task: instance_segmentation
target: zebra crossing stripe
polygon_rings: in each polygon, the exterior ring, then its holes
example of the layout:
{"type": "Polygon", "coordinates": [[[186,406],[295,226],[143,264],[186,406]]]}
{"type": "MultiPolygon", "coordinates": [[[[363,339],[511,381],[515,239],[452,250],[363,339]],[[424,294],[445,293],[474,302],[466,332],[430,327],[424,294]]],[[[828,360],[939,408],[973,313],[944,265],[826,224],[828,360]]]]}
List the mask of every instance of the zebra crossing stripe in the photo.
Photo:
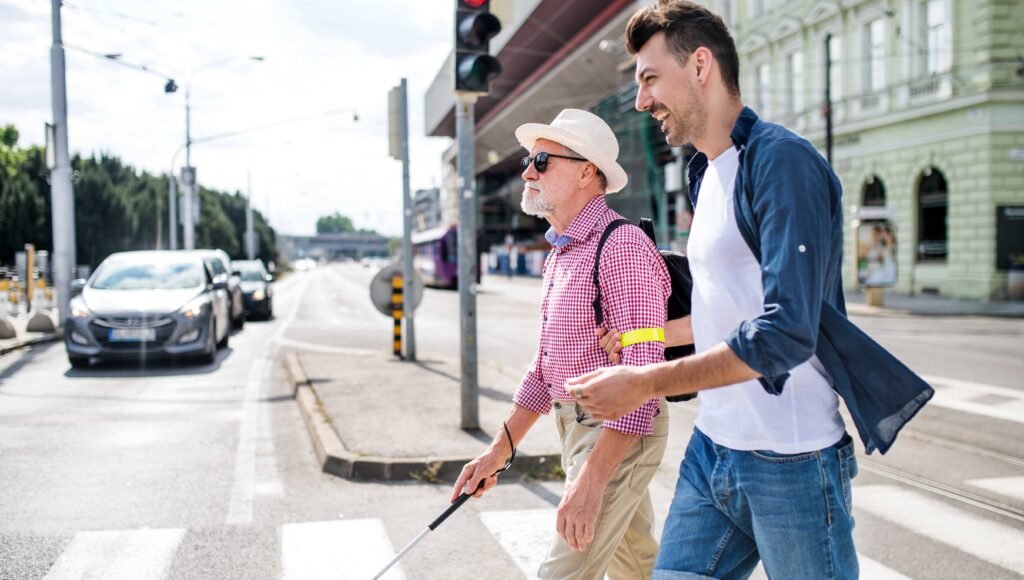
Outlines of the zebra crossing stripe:
{"type": "Polygon", "coordinates": [[[46,576],[48,580],[76,579],[129,578],[136,580],[161,580],[166,576],[176,551],[187,530],[181,529],[141,529],[137,530],[79,532],[55,563],[46,576]]]}
{"type": "Polygon", "coordinates": [[[929,375],[921,375],[924,380],[936,386],[936,392],[930,403],[934,405],[968,413],[1024,424],[1024,393],[1016,389],[929,375]],[[997,404],[977,402],[975,398],[986,395],[1005,400],[997,404]]]}
{"type": "MultiPolygon", "coordinates": [[[[361,519],[285,524],[281,526],[281,559],[283,580],[363,580],[370,578],[395,556],[395,551],[382,521],[378,519],[361,519]]],[[[383,578],[387,580],[404,580],[405,576],[397,564],[383,578]]]]}
{"type": "Polygon", "coordinates": [[[991,478],[970,480],[966,481],[968,485],[1017,499],[1018,500],[1024,500],[1024,477],[1003,477],[1001,478],[991,478]]]}
{"type": "Polygon", "coordinates": [[[547,552],[556,532],[556,512],[551,508],[540,509],[482,512],[480,518],[485,526],[497,540],[503,549],[512,559],[520,570],[529,578],[536,578],[538,570],[547,552]]]}
{"type": "Polygon", "coordinates": [[[861,578],[876,580],[911,580],[910,578],[886,566],[875,560],[866,557],[858,553],[859,568],[861,578]]]}
{"type": "Polygon", "coordinates": [[[968,511],[918,493],[887,485],[869,485],[854,488],[854,508],[868,512],[874,516],[910,530],[914,533],[947,545],[992,564],[1019,574],[1024,574],[1024,531],[1016,528],[980,517],[968,511]]]}

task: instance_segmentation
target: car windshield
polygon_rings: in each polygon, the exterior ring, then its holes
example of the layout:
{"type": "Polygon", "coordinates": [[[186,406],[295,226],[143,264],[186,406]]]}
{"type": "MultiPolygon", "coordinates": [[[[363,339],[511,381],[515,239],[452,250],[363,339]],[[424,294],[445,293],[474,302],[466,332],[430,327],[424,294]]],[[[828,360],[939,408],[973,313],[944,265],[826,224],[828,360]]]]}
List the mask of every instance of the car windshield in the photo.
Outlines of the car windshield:
{"type": "Polygon", "coordinates": [[[256,281],[261,282],[265,280],[264,275],[258,270],[240,270],[240,277],[242,281],[256,281]]]}
{"type": "Polygon", "coordinates": [[[191,262],[177,263],[148,264],[130,263],[118,263],[108,264],[101,269],[91,287],[95,289],[126,290],[151,290],[192,288],[201,285],[202,273],[198,264],[191,262]]]}

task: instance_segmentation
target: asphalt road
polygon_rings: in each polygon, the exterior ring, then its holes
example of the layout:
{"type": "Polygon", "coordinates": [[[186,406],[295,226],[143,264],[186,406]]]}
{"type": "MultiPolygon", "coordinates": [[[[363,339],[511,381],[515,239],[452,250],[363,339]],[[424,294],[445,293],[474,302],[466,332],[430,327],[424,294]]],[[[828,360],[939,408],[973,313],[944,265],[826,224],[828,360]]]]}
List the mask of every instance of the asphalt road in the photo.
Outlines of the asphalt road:
{"type": "MultiPolygon", "coordinates": [[[[368,578],[445,507],[448,490],[445,485],[353,483],[318,473],[310,443],[278,361],[289,348],[322,352],[389,350],[391,321],[374,310],[366,294],[372,271],[349,263],[297,274],[276,285],[275,321],[247,323],[213,365],[107,365],[72,372],[59,342],[0,357],[0,578],[368,578]]],[[[864,578],[1015,578],[1024,573],[1024,365],[1024,322],[971,318],[873,317],[856,319],[859,325],[939,388],[936,398],[907,429],[890,455],[863,458],[854,489],[857,544],[864,578]]],[[[560,484],[519,482],[499,486],[483,501],[472,501],[411,552],[390,578],[528,578],[549,539],[560,484]]],[[[516,382],[534,352],[539,281],[486,277],[479,296],[479,358],[516,382]]],[[[419,358],[456,357],[459,349],[457,292],[428,289],[416,317],[419,358]]],[[[656,506],[667,506],[696,407],[672,404],[673,436],[652,490],[656,506]]]]}

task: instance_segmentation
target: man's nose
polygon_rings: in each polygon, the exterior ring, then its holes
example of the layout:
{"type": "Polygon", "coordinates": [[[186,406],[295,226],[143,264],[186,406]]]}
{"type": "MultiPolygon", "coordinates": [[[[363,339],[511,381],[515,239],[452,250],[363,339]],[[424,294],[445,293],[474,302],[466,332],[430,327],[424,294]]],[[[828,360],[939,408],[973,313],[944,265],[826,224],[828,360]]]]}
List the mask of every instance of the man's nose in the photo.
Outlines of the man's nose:
{"type": "Polygon", "coordinates": [[[641,112],[646,111],[651,108],[652,100],[644,87],[640,86],[638,89],[635,105],[636,110],[641,112]]]}
{"type": "Polygon", "coordinates": [[[524,180],[529,181],[533,181],[539,178],[539,174],[536,170],[535,166],[532,160],[523,171],[521,175],[524,180]]]}

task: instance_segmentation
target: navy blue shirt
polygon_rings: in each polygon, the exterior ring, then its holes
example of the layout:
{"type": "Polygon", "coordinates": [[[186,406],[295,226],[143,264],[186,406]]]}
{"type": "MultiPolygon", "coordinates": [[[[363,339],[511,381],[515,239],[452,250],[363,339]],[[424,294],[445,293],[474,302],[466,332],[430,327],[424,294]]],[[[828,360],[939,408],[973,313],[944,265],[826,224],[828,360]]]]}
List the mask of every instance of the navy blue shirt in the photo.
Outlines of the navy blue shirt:
{"type": "MultiPolygon", "coordinates": [[[[847,319],[841,280],[843,223],[841,185],[833,170],[808,141],[781,126],[760,120],[751,109],[744,107],[730,136],[740,154],[734,193],[737,226],[761,267],[765,298],[763,315],[742,323],[725,339],[729,347],[751,368],[762,375],[760,382],[769,394],[780,393],[791,369],[817,355],[849,410],[868,454],[876,449],[885,454],[901,429],[935,393],[931,387],[847,319]]],[[[700,183],[708,163],[706,155],[698,152],[689,163],[690,202],[695,209],[700,183]]]]}

